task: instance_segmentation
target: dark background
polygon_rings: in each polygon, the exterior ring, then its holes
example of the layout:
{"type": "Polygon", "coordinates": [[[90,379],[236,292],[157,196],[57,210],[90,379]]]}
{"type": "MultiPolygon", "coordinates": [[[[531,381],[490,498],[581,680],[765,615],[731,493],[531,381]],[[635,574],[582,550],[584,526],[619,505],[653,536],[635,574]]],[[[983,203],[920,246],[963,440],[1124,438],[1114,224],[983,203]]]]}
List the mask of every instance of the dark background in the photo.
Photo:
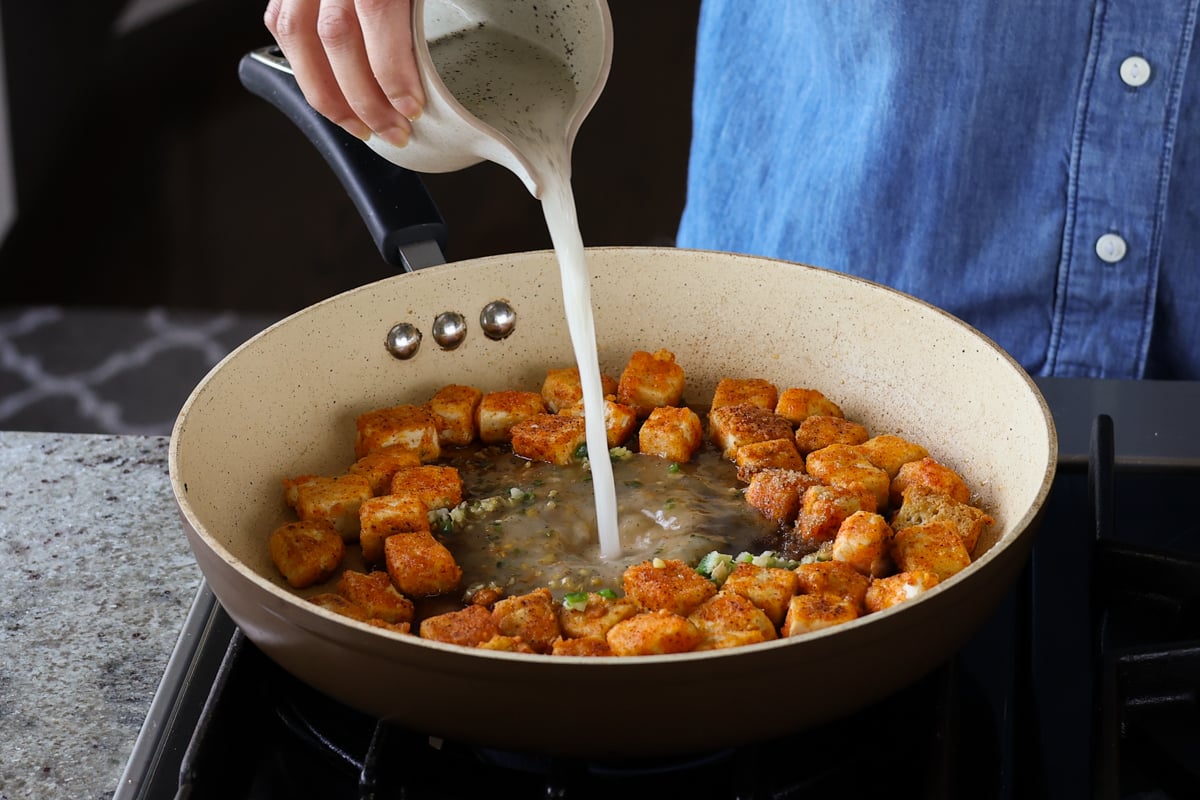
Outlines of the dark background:
{"type": "MultiPolygon", "coordinates": [[[[272,40],[261,22],[265,1],[201,0],[120,38],[108,34],[122,3],[111,0],[59,3],[0,0],[19,211],[18,220],[0,251],[4,306],[43,304],[210,309],[286,314],[340,291],[393,273],[384,265],[351,203],[316,151],[280,112],[246,91],[235,77],[241,55],[272,40]]],[[[698,0],[665,3],[610,0],[615,32],[613,67],[606,89],[579,133],[574,152],[574,190],[586,245],[670,245],[683,204],[690,122],[690,92],[698,0]]],[[[450,260],[550,247],[539,205],[512,174],[490,163],[425,179],[448,224],[450,260]]]]}

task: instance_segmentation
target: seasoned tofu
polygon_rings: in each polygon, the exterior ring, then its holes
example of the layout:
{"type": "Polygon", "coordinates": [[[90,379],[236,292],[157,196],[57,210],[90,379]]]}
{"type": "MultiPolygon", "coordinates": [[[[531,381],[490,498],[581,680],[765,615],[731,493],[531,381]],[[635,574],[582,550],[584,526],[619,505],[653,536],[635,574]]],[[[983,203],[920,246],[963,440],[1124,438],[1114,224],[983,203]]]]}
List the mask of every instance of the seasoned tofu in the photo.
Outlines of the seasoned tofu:
{"type": "Polygon", "coordinates": [[[778,402],[779,394],[777,387],[765,379],[754,378],[750,379],[722,378],[717,384],[711,403],[711,408],[738,405],[750,405],[774,412],[778,402]]]}
{"type": "Polygon", "coordinates": [[[391,535],[384,542],[386,568],[393,583],[403,595],[418,598],[444,594],[457,588],[463,572],[449,550],[428,531],[391,535]]]}
{"type": "Polygon", "coordinates": [[[619,380],[616,396],[618,402],[634,408],[639,418],[645,419],[655,407],[679,406],[685,387],[685,372],[675,361],[675,354],[665,349],[660,349],[654,353],[635,351],[631,356],[619,380]]]}
{"type": "Polygon", "coordinates": [[[535,652],[544,653],[549,652],[553,643],[561,634],[554,600],[549,590],[543,587],[526,594],[502,599],[494,603],[492,615],[501,634],[505,636],[518,637],[527,643],[535,652]]]}
{"type": "Polygon", "coordinates": [[[751,443],[793,438],[793,430],[791,422],[769,410],[749,405],[736,405],[712,409],[709,414],[710,439],[722,450],[724,457],[733,460],[739,448],[751,443]]]}
{"type": "Polygon", "coordinates": [[[898,569],[902,571],[924,571],[936,574],[940,583],[970,565],[972,559],[953,523],[945,521],[932,521],[926,523],[908,526],[896,531],[892,542],[891,555],[898,569]]]}
{"type": "Polygon", "coordinates": [[[818,485],[805,490],[789,544],[795,545],[798,553],[809,552],[828,542],[832,542],[843,521],[857,511],[876,511],[873,496],[852,488],[818,485]]]}
{"type": "Polygon", "coordinates": [[[775,409],[775,413],[789,420],[793,425],[797,425],[810,416],[818,415],[839,417],[845,416],[840,407],[818,390],[805,388],[788,388],[781,393],[775,409]]]}
{"type": "Polygon", "coordinates": [[[802,420],[797,426],[794,438],[795,447],[804,455],[834,444],[861,445],[870,439],[868,429],[863,425],[840,417],[823,415],[812,415],[802,420]]]}
{"type": "Polygon", "coordinates": [[[368,618],[377,619],[390,623],[411,623],[414,613],[414,606],[412,601],[400,594],[392,583],[388,574],[383,571],[373,571],[369,574],[347,569],[338,581],[337,593],[365,611],[368,618]]]}
{"type": "Polygon", "coordinates": [[[809,453],[805,460],[806,471],[827,485],[845,488],[860,488],[874,496],[875,510],[883,509],[888,506],[891,481],[885,471],[875,466],[856,445],[835,443],[809,453]]]}
{"type": "Polygon", "coordinates": [[[368,622],[368,617],[366,611],[354,603],[337,593],[329,592],[315,595],[309,598],[308,602],[332,612],[358,621],[368,622]]]}
{"type": "Polygon", "coordinates": [[[348,472],[366,477],[371,486],[372,492],[376,496],[389,493],[391,489],[391,480],[397,470],[408,467],[420,466],[421,462],[417,453],[402,446],[392,446],[377,450],[359,459],[349,468],[348,472]]]}
{"type": "Polygon", "coordinates": [[[744,596],[765,613],[775,627],[782,625],[791,597],[799,591],[799,576],[792,570],[776,567],[766,567],[743,562],[737,564],[722,586],[722,592],[731,592],[744,596]]]}
{"type": "Polygon", "coordinates": [[[638,604],[626,597],[609,598],[597,593],[588,592],[586,606],[581,609],[572,609],[560,604],[557,612],[560,627],[564,635],[571,638],[591,638],[603,640],[610,628],[618,622],[633,616],[639,612],[638,604]]]}
{"type": "Polygon", "coordinates": [[[734,460],[738,467],[737,476],[740,481],[748,483],[754,474],[765,469],[782,469],[798,471],[804,471],[804,460],[791,439],[783,438],[761,442],[755,442],[741,446],[735,452],[734,460]]]}
{"type": "Polygon", "coordinates": [[[953,524],[969,554],[973,554],[982,533],[994,523],[994,519],[982,509],[957,501],[938,491],[922,485],[914,485],[907,488],[903,496],[903,501],[894,516],[891,523],[894,530],[934,521],[948,522],[953,524]]]}
{"type": "Polygon", "coordinates": [[[482,606],[470,605],[459,611],[448,612],[426,618],[420,623],[419,634],[422,638],[469,647],[475,647],[491,640],[500,634],[498,627],[490,612],[482,606]]]}
{"type": "Polygon", "coordinates": [[[565,638],[554,641],[552,648],[552,655],[559,656],[598,657],[612,656],[613,653],[606,640],[602,638],[587,637],[565,638]]]}
{"type": "Polygon", "coordinates": [[[726,635],[750,632],[758,635],[757,641],[768,641],[777,638],[776,628],[765,612],[744,595],[729,591],[721,591],[697,607],[687,618],[701,631],[705,640],[713,642],[712,649],[717,649],[726,635]]]}
{"type": "Polygon", "coordinates": [[[763,516],[781,526],[785,526],[794,524],[800,511],[804,494],[809,489],[820,484],[818,480],[800,470],[774,469],[765,469],[757,472],[752,476],[744,494],[747,503],[760,512],[763,516]]]}
{"type": "Polygon", "coordinates": [[[366,412],[356,418],[355,458],[361,458],[369,453],[388,447],[398,446],[415,452],[423,464],[434,461],[441,455],[436,422],[432,413],[426,407],[414,405],[400,405],[366,412]]]}
{"type": "Polygon", "coordinates": [[[658,558],[628,567],[623,574],[623,587],[626,595],[643,609],[652,611],[666,610],[684,617],[718,591],[716,585],[683,561],[675,559],[667,560],[658,558]]]}
{"type": "Polygon", "coordinates": [[[391,493],[395,495],[404,495],[422,500],[429,510],[441,508],[452,508],[463,502],[463,485],[458,470],[452,466],[432,465],[399,469],[392,478],[391,493]]]}
{"type": "Polygon", "coordinates": [[[862,574],[871,577],[882,577],[890,573],[893,567],[889,551],[894,532],[882,515],[866,511],[857,511],[842,522],[834,539],[831,554],[833,560],[847,564],[862,574]]]}
{"type": "MultiPolygon", "coordinates": [[[[630,438],[637,427],[638,418],[635,409],[630,406],[619,403],[611,396],[606,396],[604,403],[605,407],[604,413],[607,445],[612,448],[624,445],[630,438]]],[[[559,413],[564,416],[583,417],[585,412],[584,404],[580,402],[561,408],[559,413]]]]}
{"type": "Polygon", "coordinates": [[[861,448],[871,462],[888,473],[891,479],[895,477],[901,466],[910,461],[916,461],[929,456],[928,451],[922,446],[891,434],[880,434],[862,443],[861,448]]]}
{"type": "Polygon", "coordinates": [[[837,561],[820,561],[799,565],[795,570],[799,580],[800,592],[806,594],[825,594],[849,600],[857,611],[862,611],[865,594],[870,582],[869,578],[863,575],[847,564],[837,561]]]}
{"type": "Polygon", "coordinates": [[[437,391],[428,403],[429,410],[433,416],[440,446],[446,447],[470,445],[477,436],[477,410],[484,393],[475,387],[451,384],[443,387],[437,391]]]}
{"type": "Polygon", "coordinates": [[[914,598],[936,586],[938,582],[937,576],[931,572],[914,571],[912,572],[901,572],[891,576],[871,581],[865,596],[865,605],[870,612],[877,612],[914,598]]]}
{"type": "MultiPolygon", "coordinates": [[[[583,392],[580,373],[577,367],[548,370],[541,388],[541,397],[547,409],[552,413],[558,413],[567,408],[582,402],[583,392]]],[[[605,398],[618,392],[618,382],[610,376],[601,374],[601,393],[605,398]]]]}
{"type": "Polygon", "coordinates": [[[429,531],[428,506],[418,496],[403,495],[384,495],[365,500],[360,509],[360,545],[364,561],[370,565],[384,560],[384,542],[388,537],[396,534],[429,531]]]}
{"type": "Polygon", "coordinates": [[[703,639],[703,634],[694,624],[684,617],[666,610],[644,612],[616,624],[608,632],[606,640],[614,655],[621,656],[653,655],[686,652],[693,650],[703,639]]]}
{"type": "Polygon", "coordinates": [[[941,493],[960,503],[970,503],[971,493],[965,481],[953,470],[930,457],[926,457],[919,460],[907,462],[900,467],[890,485],[891,501],[894,505],[899,505],[902,501],[904,490],[913,485],[920,485],[941,493]]]}
{"type": "Polygon", "coordinates": [[[487,650],[533,654],[540,652],[519,636],[508,636],[500,634],[478,645],[477,648],[487,650]]]}
{"type": "Polygon", "coordinates": [[[689,408],[664,406],[652,410],[639,431],[639,449],[641,453],[659,457],[675,463],[687,463],[703,444],[703,427],[699,416],[689,408]]]}
{"type": "Polygon", "coordinates": [[[791,599],[786,617],[780,632],[782,637],[791,637],[831,627],[858,619],[859,614],[854,603],[850,599],[828,594],[798,594],[791,599]]]}
{"type": "Polygon", "coordinates": [[[290,586],[300,589],[322,582],[330,578],[339,567],[345,552],[345,546],[342,536],[329,521],[315,519],[284,524],[273,531],[269,539],[268,549],[272,560],[290,586]]]}
{"type": "Polygon", "coordinates": [[[480,440],[486,444],[496,444],[510,442],[512,428],[521,421],[546,412],[540,393],[512,390],[505,390],[486,394],[481,399],[477,412],[477,426],[480,440]]]}
{"type": "Polygon", "coordinates": [[[586,444],[585,420],[581,417],[542,413],[523,420],[512,427],[510,434],[514,454],[527,459],[561,465],[568,465],[580,460],[578,456],[581,446],[586,444]]]}
{"type": "Polygon", "coordinates": [[[356,541],[359,536],[359,510],[362,502],[374,496],[370,481],[361,475],[348,474],[334,477],[308,476],[301,479],[285,480],[285,492],[294,499],[294,509],[300,520],[322,520],[331,524],[341,535],[344,540],[349,542],[356,541]]]}

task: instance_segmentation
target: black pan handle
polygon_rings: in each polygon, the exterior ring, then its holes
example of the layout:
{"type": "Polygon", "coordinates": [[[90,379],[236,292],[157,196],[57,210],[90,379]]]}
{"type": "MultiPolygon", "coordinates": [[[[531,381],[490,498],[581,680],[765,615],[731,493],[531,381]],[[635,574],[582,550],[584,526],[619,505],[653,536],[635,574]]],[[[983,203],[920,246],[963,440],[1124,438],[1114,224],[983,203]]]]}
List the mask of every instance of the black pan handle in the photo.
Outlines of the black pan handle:
{"type": "Polygon", "coordinates": [[[273,46],[259,49],[242,56],[238,71],[241,82],[248,90],[268,101],[291,119],[315,146],[335,173],[362,217],[385,262],[408,270],[443,262],[448,230],[440,213],[417,174],[383,159],[363,143],[318,113],[307,103],[281,51],[273,46]]]}

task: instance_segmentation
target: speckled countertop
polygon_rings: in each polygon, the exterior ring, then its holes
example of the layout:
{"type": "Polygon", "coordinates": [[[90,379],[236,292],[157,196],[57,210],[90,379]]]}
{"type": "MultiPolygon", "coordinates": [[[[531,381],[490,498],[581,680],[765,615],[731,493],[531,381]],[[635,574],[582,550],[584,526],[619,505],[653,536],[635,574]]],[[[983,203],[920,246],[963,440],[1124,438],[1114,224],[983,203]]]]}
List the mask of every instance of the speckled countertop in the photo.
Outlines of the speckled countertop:
{"type": "Polygon", "coordinates": [[[168,478],[166,438],[0,432],[0,800],[35,798],[109,798],[113,795],[199,584],[200,575],[177,516],[168,478]]]}

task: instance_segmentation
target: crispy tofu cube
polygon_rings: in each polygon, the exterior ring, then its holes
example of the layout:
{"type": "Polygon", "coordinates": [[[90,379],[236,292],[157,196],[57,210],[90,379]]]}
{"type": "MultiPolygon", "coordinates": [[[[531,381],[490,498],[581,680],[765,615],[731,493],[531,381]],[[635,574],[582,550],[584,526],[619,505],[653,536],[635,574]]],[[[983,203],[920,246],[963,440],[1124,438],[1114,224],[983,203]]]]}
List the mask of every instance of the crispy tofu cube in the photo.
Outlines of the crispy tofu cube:
{"type": "Polygon", "coordinates": [[[666,610],[684,617],[706,600],[716,594],[717,588],[714,583],[681,560],[654,559],[628,567],[623,574],[623,587],[626,595],[643,609],[651,611],[666,610]]]}
{"type": "Polygon", "coordinates": [[[993,518],[981,509],[955,500],[947,495],[923,485],[912,485],[905,490],[902,503],[892,519],[893,530],[934,521],[948,522],[953,524],[957,532],[962,539],[968,553],[973,554],[981,534],[994,522],[993,518]]]}
{"type": "Polygon", "coordinates": [[[912,485],[918,484],[943,494],[960,503],[970,503],[971,493],[965,481],[953,470],[930,457],[926,457],[918,460],[907,462],[900,467],[890,485],[891,501],[896,506],[902,502],[904,490],[912,485]]]}
{"type": "Polygon", "coordinates": [[[706,651],[733,648],[768,641],[778,637],[777,633],[768,639],[760,630],[729,630],[720,632],[714,631],[708,632],[699,644],[693,650],[698,651],[706,651]]]}
{"type": "Polygon", "coordinates": [[[775,408],[775,413],[790,421],[793,425],[797,425],[807,417],[817,415],[840,417],[845,417],[839,406],[817,390],[805,388],[790,388],[783,391],[775,408]]]}
{"type": "Polygon", "coordinates": [[[748,483],[754,474],[765,469],[783,469],[797,471],[804,471],[804,460],[797,450],[792,440],[784,438],[760,442],[755,442],[741,446],[735,452],[734,460],[738,467],[737,476],[739,480],[748,483]]]}
{"type": "Polygon", "coordinates": [[[790,542],[796,546],[796,553],[815,550],[825,543],[833,541],[843,521],[855,512],[865,510],[875,512],[874,497],[852,488],[817,485],[806,490],[801,501],[801,506],[793,529],[790,542]]]}
{"type": "Polygon", "coordinates": [[[639,418],[645,419],[655,407],[679,406],[685,387],[685,372],[675,361],[675,354],[665,349],[661,349],[652,354],[645,351],[635,351],[631,356],[619,380],[616,396],[618,402],[634,408],[639,418]]]}
{"type": "Polygon", "coordinates": [[[799,565],[795,570],[798,577],[801,594],[824,594],[847,599],[852,602],[856,610],[862,611],[864,599],[870,580],[849,565],[838,561],[821,561],[799,565]]]}
{"type": "Polygon", "coordinates": [[[295,498],[294,509],[300,520],[323,520],[333,525],[345,541],[356,541],[359,536],[359,510],[362,502],[374,496],[370,482],[363,475],[349,474],[335,477],[309,476],[294,483],[285,482],[286,491],[295,498]]]}
{"type": "Polygon", "coordinates": [[[364,561],[371,564],[384,560],[384,541],[391,535],[431,530],[428,519],[428,506],[418,496],[404,495],[384,495],[365,500],[360,509],[360,534],[359,541],[364,561]]]}
{"type": "Polygon", "coordinates": [[[538,393],[513,390],[505,390],[486,394],[481,399],[477,412],[477,426],[480,440],[487,444],[496,444],[509,442],[511,437],[511,429],[520,422],[546,411],[542,398],[538,393]]]}
{"type": "Polygon", "coordinates": [[[368,618],[365,610],[337,593],[329,592],[315,595],[309,598],[309,602],[334,613],[359,621],[367,622],[368,618]]]}
{"type": "Polygon", "coordinates": [[[861,448],[871,462],[888,473],[891,478],[895,477],[901,466],[910,461],[916,461],[929,456],[928,451],[920,445],[891,434],[880,434],[862,443],[861,448]]]}
{"type": "MultiPolygon", "coordinates": [[[[700,605],[687,617],[702,633],[706,642],[712,642],[711,649],[734,645],[725,637],[729,634],[736,634],[749,632],[758,634],[757,641],[768,641],[777,638],[776,628],[765,612],[744,595],[728,591],[721,591],[700,605]]],[[[734,640],[739,644],[747,643],[744,638],[734,636],[734,640]]]]}
{"type": "Polygon", "coordinates": [[[703,635],[695,625],[684,617],[665,610],[643,612],[616,624],[607,633],[606,640],[614,655],[621,656],[653,655],[686,652],[694,649],[703,639],[703,635]]]}
{"type": "Polygon", "coordinates": [[[315,519],[288,523],[277,528],[270,536],[268,547],[271,559],[292,588],[304,588],[324,581],[331,577],[340,565],[345,552],[345,545],[341,534],[326,520],[315,519]]]}
{"type": "Polygon", "coordinates": [[[433,416],[440,446],[446,447],[470,445],[477,437],[477,411],[484,392],[474,387],[451,384],[443,387],[437,391],[428,403],[429,410],[433,416]]]}
{"type": "Polygon", "coordinates": [[[703,427],[699,416],[689,408],[664,406],[651,410],[639,432],[639,451],[644,454],[655,456],[677,463],[687,463],[703,443],[703,427]]]}
{"type": "Polygon", "coordinates": [[[778,402],[779,392],[775,385],[764,379],[753,378],[749,379],[723,378],[718,383],[711,402],[711,408],[739,405],[751,405],[771,411],[775,410],[778,402]]]}
{"type": "Polygon", "coordinates": [[[488,609],[477,605],[471,605],[459,611],[448,612],[428,617],[420,623],[419,634],[422,638],[469,647],[475,647],[491,640],[500,633],[495,621],[488,609]]]}
{"type": "Polygon", "coordinates": [[[501,634],[493,637],[487,641],[477,645],[478,649],[509,652],[516,652],[530,654],[535,654],[539,652],[523,639],[518,636],[514,637],[501,634]]]}
{"type": "Polygon", "coordinates": [[[585,420],[581,417],[542,413],[523,420],[512,427],[510,434],[514,454],[527,459],[561,465],[568,465],[578,461],[579,448],[586,443],[585,420]]]}
{"type": "Polygon", "coordinates": [[[862,574],[871,577],[883,577],[891,572],[893,566],[890,555],[890,547],[894,531],[880,514],[859,510],[842,521],[834,540],[831,552],[833,560],[847,564],[862,574]]]}
{"type": "Polygon", "coordinates": [[[932,521],[922,524],[908,526],[896,531],[892,542],[891,555],[898,569],[902,571],[926,571],[935,574],[940,583],[970,565],[970,556],[953,523],[944,521],[932,521]]]}
{"type": "Polygon", "coordinates": [[[429,510],[440,508],[451,508],[461,503],[463,499],[463,485],[458,470],[452,466],[432,465],[421,466],[399,469],[392,478],[391,493],[395,495],[405,495],[422,500],[429,510]]]}
{"type": "Polygon", "coordinates": [[[449,550],[428,531],[391,535],[384,542],[387,571],[397,589],[406,596],[419,598],[444,594],[456,588],[462,576],[462,571],[449,550]]]}
{"type": "Polygon", "coordinates": [[[368,625],[398,633],[405,634],[410,634],[412,631],[412,623],[408,622],[390,623],[384,620],[374,618],[370,618],[364,621],[368,625]]]}
{"type": "Polygon", "coordinates": [[[820,485],[818,480],[800,470],[772,469],[765,469],[757,472],[752,476],[744,495],[748,504],[760,512],[763,516],[781,526],[792,525],[796,520],[800,510],[804,493],[812,487],[820,485]]]}
{"type": "Polygon", "coordinates": [[[612,651],[606,640],[592,637],[580,637],[578,638],[565,638],[554,641],[552,648],[552,655],[559,656],[598,657],[613,656],[612,651]]]}
{"type": "Polygon", "coordinates": [[[831,627],[858,619],[859,615],[853,602],[849,599],[827,594],[798,594],[791,599],[786,617],[780,632],[783,637],[795,636],[831,627]]]}
{"type": "MultiPolygon", "coordinates": [[[[583,392],[580,373],[577,367],[568,368],[548,370],[541,389],[541,396],[546,407],[552,413],[559,413],[567,408],[582,403],[583,392]]],[[[618,389],[618,382],[609,376],[601,374],[601,392],[604,397],[615,395],[618,389]]]]}
{"type": "Polygon", "coordinates": [[[409,623],[413,620],[414,608],[412,601],[400,594],[393,585],[388,574],[383,571],[373,571],[369,573],[348,570],[340,577],[336,592],[365,611],[368,618],[377,619],[390,623],[409,623]]]}
{"type": "Polygon", "coordinates": [[[793,429],[789,421],[769,410],[750,405],[736,405],[712,409],[709,414],[710,439],[722,450],[724,457],[733,460],[739,448],[751,443],[793,438],[793,429]]]}
{"type": "Polygon", "coordinates": [[[402,446],[390,446],[373,452],[359,459],[349,468],[348,472],[366,477],[371,486],[372,493],[377,496],[389,493],[392,478],[397,470],[408,467],[420,466],[421,462],[417,453],[402,446]]]}
{"type": "Polygon", "coordinates": [[[791,597],[799,591],[799,576],[792,570],[782,568],[757,566],[751,563],[742,562],[737,564],[722,586],[722,592],[731,592],[744,596],[764,612],[775,627],[781,625],[785,617],[791,597]]]}
{"type": "Polygon", "coordinates": [[[432,413],[425,407],[414,405],[400,405],[366,412],[356,418],[355,457],[361,458],[369,453],[388,447],[398,446],[415,452],[424,464],[435,460],[441,455],[436,423],[432,413]]]}
{"type": "Polygon", "coordinates": [[[806,471],[827,485],[845,488],[860,488],[874,496],[875,510],[887,508],[891,482],[886,472],[873,464],[857,446],[846,444],[832,444],[806,455],[805,464],[806,471]]]}
{"type": "Polygon", "coordinates": [[[561,636],[554,600],[549,590],[543,587],[526,594],[502,599],[493,604],[492,614],[502,635],[521,638],[535,651],[541,653],[549,652],[554,641],[561,636]]]}
{"type": "Polygon", "coordinates": [[[877,612],[914,598],[936,586],[938,582],[937,576],[931,572],[916,571],[912,572],[902,572],[888,577],[872,580],[865,596],[865,605],[870,612],[877,612]]]}
{"type": "Polygon", "coordinates": [[[625,597],[609,598],[597,593],[588,592],[586,606],[581,609],[572,609],[560,604],[558,611],[559,625],[564,635],[570,638],[590,638],[603,641],[609,629],[618,622],[633,616],[640,612],[636,602],[625,597]]]}
{"type": "Polygon", "coordinates": [[[869,437],[867,428],[860,424],[840,417],[823,415],[813,415],[801,420],[796,429],[794,442],[798,450],[805,455],[833,444],[859,445],[866,442],[869,437]]]}
{"type": "MultiPolygon", "coordinates": [[[[638,418],[634,408],[617,402],[610,396],[605,398],[605,423],[607,443],[610,448],[621,446],[629,440],[637,426],[638,418]]],[[[583,403],[579,402],[563,408],[559,413],[564,416],[583,417],[585,412],[583,403]]]]}

